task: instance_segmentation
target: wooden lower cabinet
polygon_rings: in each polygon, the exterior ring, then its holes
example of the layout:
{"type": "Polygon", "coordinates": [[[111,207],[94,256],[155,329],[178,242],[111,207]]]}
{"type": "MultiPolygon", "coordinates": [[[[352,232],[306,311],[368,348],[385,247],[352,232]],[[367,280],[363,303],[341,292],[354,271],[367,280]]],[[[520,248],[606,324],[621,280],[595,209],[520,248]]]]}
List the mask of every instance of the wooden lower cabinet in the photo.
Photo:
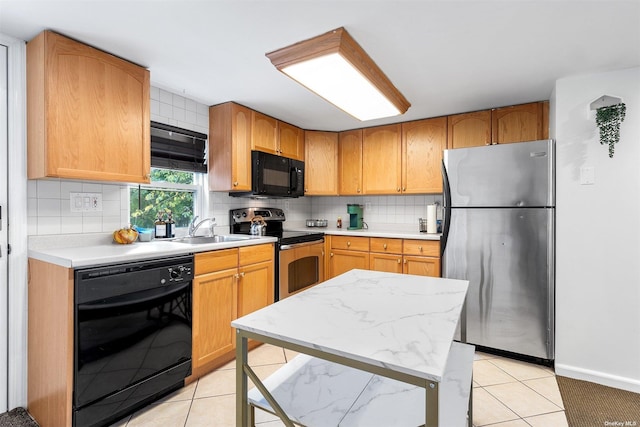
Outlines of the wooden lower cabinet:
{"type": "Polygon", "coordinates": [[[274,261],[267,261],[242,267],[239,270],[238,305],[237,315],[240,317],[272,304],[274,301],[274,288],[273,284],[274,278],[274,261]]]}
{"type": "Polygon", "coordinates": [[[264,244],[195,254],[195,276],[193,284],[193,352],[192,358],[193,374],[188,380],[192,381],[235,357],[235,331],[230,324],[237,318],[273,303],[274,299],[274,244],[264,244]]]}
{"type": "Polygon", "coordinates": [[[403,258],[403,267],[402,271],[404,274],[408,274],[424,276],[441,277],[440,258],[430,257],[409,256],[405,255],[403,258]]]}
{"type": "Polygon", "coordinates": [[[330,236],[330,257],[328,265],[328,277],[331,278],[355,268],[386,272],[400,273],[426,276],[441,277],[440,241],[388,238],[370,238],[339,236],[330,236]]]}
{"type": "Polygon", "coordinates": [[[369,268],[371,270],[398,273],[403,273],[402,254],[402,239],[382,238],[370,238],[370,245],[369,268]]]}
{"type": "Polygon", "coordinates": [[[374,253],[370,253],[369,258],[369,270],[388,272],[397,273],[403,273],[402,254],[392,254],[374,253]]]}
{"type": "Polygon", "coordinates": [[[351,270],[352,269],[369,269],[369,253],[365,252],[344,250],[334,250],[332,249],[330,253],[329,266],[329,278],[336,276],[351,270]]]}
{"type": "Polygon", "coordinates": [[[233,268],[197,276],[193,282],[193,348],[192,363],[194,372],[200,367],[214,361],[221,356],[235,349],[235,334],[230,322],[237,318],[237,307],[238,291],[237,268],[233,268]]]}

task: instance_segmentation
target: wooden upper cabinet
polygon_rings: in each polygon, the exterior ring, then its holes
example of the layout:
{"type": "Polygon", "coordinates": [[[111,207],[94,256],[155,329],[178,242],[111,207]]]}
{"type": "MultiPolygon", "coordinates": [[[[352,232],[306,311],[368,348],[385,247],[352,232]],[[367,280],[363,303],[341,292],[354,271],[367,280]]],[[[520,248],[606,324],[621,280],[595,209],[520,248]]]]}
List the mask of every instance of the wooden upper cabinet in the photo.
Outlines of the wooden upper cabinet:
{"type": "Polygon", "coordinates": [[[305,136],[305,195],[338,195],[338,134],[334,132],[306,131],[305,136]]]}
{"type": "Polygon", "coordinates": [[[402,192],[407,194],[442,193],[442,185],[441,166],[443,151],[446,147],[447,117],[436,118],[402,123],[402,192]]]}
{"type": "Polygon", "coordinates": [[[211,191],[251,191],[251,118],[252,111],[248,108],[231,102],[223,104],[212,106],[209,110],[210,124],[209,139],[209,185],[211,191]]]}
{"type": "Polygon", "coordinates": [[[276,119],[258,112],[251,110],[251,131],[252,135],[251,146],[252,150],[256,150],[275,154],[279,154],[278,143],[278,122],[276,119]]]}
{"type": "Polygon", "coordinates": [[[147,69],[50,31],[44,31],[27,44],[27,127],[28,149],[28,179],[55,177],[61,178],[144,183],[149,182],[150,166],[150,75],[147,69]]]}
{"type": "Polygon", "coordinates": [[[390,125],[367,128],[363,129],[363,190],[364,194],[400,194],[401,190],[401,124],[390,125]]]}
{"type": "Polygon", "coordinates": [[[489,110],[453,115],[447,117],[448,126],[447,133],[448,142],[446,147],[450,149],[482,146],[491,144],[491,111],[489,110]]]}
{"type": "Polygon", "coordinates": [[[361,128],[355,130],[339,132],[338,155],[338,193],[341,195],[358,195],[362,194],[363,159],[363,132],[361,128]]]}
{"type": "Polygon", "coordinates": [[[278,155],[303,161],[305,160],[305,142],[304,131],[300,128],[294,126],[284,122],[278,121],[278,132],[279,136],[278,141],[278,155]]]}
{"type": "Polygon", "coordinates": [[[544,138],[543,127],[543,102],[531,103],[492,109],[492,142],[497,144],[539,140],[544,138]]]}

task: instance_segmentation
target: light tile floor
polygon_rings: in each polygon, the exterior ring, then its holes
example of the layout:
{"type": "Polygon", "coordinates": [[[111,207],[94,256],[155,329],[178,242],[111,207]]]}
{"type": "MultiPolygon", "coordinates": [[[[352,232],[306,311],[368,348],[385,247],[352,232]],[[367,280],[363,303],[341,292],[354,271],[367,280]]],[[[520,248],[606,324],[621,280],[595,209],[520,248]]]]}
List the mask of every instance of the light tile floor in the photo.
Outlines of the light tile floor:
{"type": "MultiPolygon", "coordinates": [[[[474,377],[473,424],[477,427],[485,426],[506,427],[567,427],[563,404],[553,370],[546,367],[477,352],[473,373],[474,377]]],[[[193,383],[113,425],[113,427],[235,427],[235,362],[231,362],[193,383]]],[[[265,378],[295,356],[295,352],[268,345],[263,345],[249,352],[249,363],[260,378],[265,378]]],[[[276,417],[257,410],[256,421],[257,427],[278,427],[283,425],[276,417]]]]}

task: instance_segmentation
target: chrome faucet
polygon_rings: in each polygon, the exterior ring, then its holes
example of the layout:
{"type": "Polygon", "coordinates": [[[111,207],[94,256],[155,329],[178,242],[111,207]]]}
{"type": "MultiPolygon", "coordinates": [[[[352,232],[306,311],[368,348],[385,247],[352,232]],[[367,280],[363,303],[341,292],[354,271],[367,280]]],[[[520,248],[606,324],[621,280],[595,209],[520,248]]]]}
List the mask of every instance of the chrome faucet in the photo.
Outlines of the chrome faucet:
{"type": "Polygon", "coordinates": [[[196,219],[197,221],[198,216],[195,216],[189,225],[188,231],[188,235],[189,237],[193,237],[198,229],[204,222],[209,221],[209,235],[212,236],[214,235],[214,227],[218,224],[215,222],[215,218],[206,218],[196,224],[196,219]]]}

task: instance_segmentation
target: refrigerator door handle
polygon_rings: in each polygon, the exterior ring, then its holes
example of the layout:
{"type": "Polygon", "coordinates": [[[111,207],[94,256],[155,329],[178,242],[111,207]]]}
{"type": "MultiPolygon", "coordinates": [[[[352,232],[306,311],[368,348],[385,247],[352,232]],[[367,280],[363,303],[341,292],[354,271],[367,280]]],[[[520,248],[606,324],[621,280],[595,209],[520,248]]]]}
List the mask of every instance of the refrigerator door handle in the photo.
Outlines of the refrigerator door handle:
{"type": "Polygon", "coordinates": [[[446,248],[447,240],[449,233],[450,226],[451,208],[451,197],[449,181],[444,161],[443,159],[441,166],[441,170],[443,182],[443,190],[444,196],[443,205],[444,209],[443,216],[442,234],[441,241],[441,257],[443,256],[446,248]]]}

